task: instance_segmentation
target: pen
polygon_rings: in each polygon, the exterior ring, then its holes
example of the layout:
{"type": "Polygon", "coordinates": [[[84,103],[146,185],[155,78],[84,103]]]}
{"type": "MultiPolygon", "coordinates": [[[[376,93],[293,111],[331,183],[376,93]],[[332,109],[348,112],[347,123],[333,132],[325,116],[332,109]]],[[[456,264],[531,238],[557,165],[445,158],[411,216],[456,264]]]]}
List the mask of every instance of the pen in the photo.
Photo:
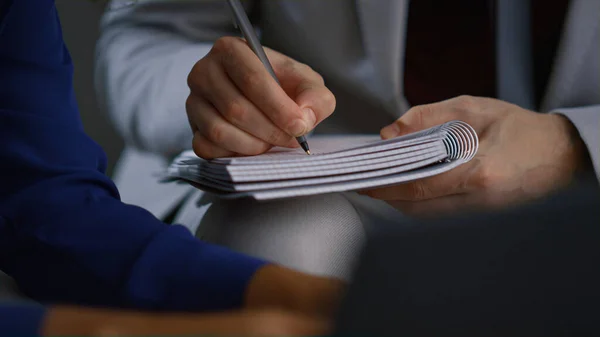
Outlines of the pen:
{"type": "MultiPolygon", "coordinates": [[[[276,76],[274,71],[257,36],[243,7],[239,0],[227,0],[234,14],[238,26],[253,52],[256,54],[267,70],[280,86],[280,83],[276,76]]],[[[296,137],[297,141],[305,152],[309,155],[311,154],[308,144],[304,136],[296,137]]]]}

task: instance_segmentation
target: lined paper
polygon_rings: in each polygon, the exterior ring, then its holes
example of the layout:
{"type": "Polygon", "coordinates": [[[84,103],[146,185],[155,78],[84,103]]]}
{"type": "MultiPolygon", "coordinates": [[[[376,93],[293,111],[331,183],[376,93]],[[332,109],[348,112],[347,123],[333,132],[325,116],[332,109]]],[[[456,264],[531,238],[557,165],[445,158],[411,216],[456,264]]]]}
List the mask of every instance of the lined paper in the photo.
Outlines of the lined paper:
{"type": "Polygon", "coordinates": [[[215,159],[209,161],[199,158],[191,151],[184,152],[173,161],[164,176],[171,180],[183,180],[207,192],[223,198],[234,198],[249,197],[261,200],[295,197],[318,194],[350,191],[385,186],[424,178],[443,173],[472,159],[478,149],[478,138],[473,128],[461,121],[452,121],[425,130],[389,140],[381,140],[378,135],[351,135],[313,136],[308,139],[313,155],[308,156],[300,149],[275,148],[265,154],[249,157],[236,157],[215,159]]]}

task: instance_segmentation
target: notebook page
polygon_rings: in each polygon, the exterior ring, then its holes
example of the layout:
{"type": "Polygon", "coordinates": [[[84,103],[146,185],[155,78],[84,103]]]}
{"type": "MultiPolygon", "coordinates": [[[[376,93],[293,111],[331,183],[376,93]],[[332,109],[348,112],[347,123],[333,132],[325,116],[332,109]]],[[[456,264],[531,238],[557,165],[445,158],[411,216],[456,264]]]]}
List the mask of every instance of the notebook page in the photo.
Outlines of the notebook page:
{"type": "Polygon", "coordinates": [[[431,141],[421,144],[412,145],[384,151],[357,155],[356,156],[336,158],[335,160],[331,159],[323,159],[307,161],[298,161],[284,162],[256,165],[225,165],[212,163],[207,161],[201,164],[203,168],[215,172],[221,172],[225,171],[230,174],[260,172],[267,170],[300,169],[313,168],[337,164],[356,163],[363,161],[381,158],[382,159],[393,156],[426,149],[437,148],[444,145],[440,139],[435,141],[431,141]]]}
{"type": "Polygon", "coordinates": [[[311,149],[311,156],[309,156],[300,148],[291,149],[287,148],[275,147],[266,153],[260,155],[249,157],[216,158],[213,162],[227,164],[244,164],[251,165],[259,163],[270,163],[282,160],[305,159],[309,157],[314,160],[324,155],[329,154],[336,153],[344,150],[358,148],[378,142],[382,140],[376,135],[330,135],[319,135],[308,138],[309,145],[311,149]]]}
{"type": "Polygon", "coordinates": [[[221,172],[212,172],[208,170],[197,170],[198,175],[204,176],[225,181],[239,183],[247,182],[270,181],[307,178],[314,177],[321,177],[371,171],[388,168],[412,162],[415,158],[438,157],[441,155],[448,155],[444,147],[437,147],[405,153],[399,155],[357,162],[352,162],[340,164],[331,164],[322,166],[298,169],[299,168],[277,169],[273,170],[255,171],[228,175],[221,172]]]}
{"type": "MultiPolygon", "coordinates": [[[[436,165],[426,167],[416,170],[388,176],[341,183],[336,183],[328,185],[320,185],[295,188],[251,192],[247,192],[239,195],[251,196],[258,200],[265,200],[305,196],[319,194],[363,190],[372,188],[390,186],[417,180],[444,173],[464,163],[460,159],[459,161],[447,162],[436,165]]],[[[236,197],[234,194],[229,197],[236,197]]]]}
{"type": "Polygon", "coordinates": [[[335,182],[327,184],[313,185],[287,188],[271,189],[252,191],[236,191],[230,186],[225,186],[203,179],[192,180],[181,177],[201,189],[219,196],[224,199],[233,199],[243,197],[250,197],[260,200],[265,200],[304,196],[318,194],[353,191],[389,186],[425,178],[446,172],[464,163],[461,159],[453,162],[444,162],[414,170],[389,175],[342,182],[335,182]]]}
{"type": "Polygon", "coordinates": [[[206,161],[195,156],[192,151],[184,152],[174,160],[168,169],[168,176],[173,179],[185,180],[197,187],[225,198],[248,196],[263,200],[324,193],[338,192],[391,185],[442,173],[471,160],[475,156],[478,146],[478,138],[474,128],[461,121],[451,121],[430,129],[382,142],[376,135],[358,136],[317,136],[310,139],[311,150],[317,154],[309,157],[299,149],[275,149],[269,153],[253,157],[226,158],[218,160],[206,161]]]}
{"type": "Polygon", "coordinates": [[[324,167],[331,167],[334,165],[340,165],[340,167],[346,167],[349,165],[359,165],[364,162],[376,160],[385,161],[390,160],[390,158],[408,154],[412,152],[430,149],[437,149],[445,147],[441,141],[437,141],[413,146],[374,153],[349,157],[339,158],[335,160],[331,160],[310,162],[299,162],[256,165],[220,165],[207,162],[198,163],[192,165],[198,167],[202,170],[217,173],[229,175],[250,174],[272,171],[303,170],[309,170],[318,169],[324,167]]]}
{"type": "Polygon", "coordinates": [[[238,166],[257,168],[253,165],[264,163],[269,164],[277,163],[277,159],[283,159],[298,158],[302,163],[307,160],[316,161],[326,160],[325,154],[333,153],[352,148],[360,147],[366,144],[373,144],[381,141],[378,135],[355,135],[351,136],[345,135],[332,135],[330,136],[326,135],[324,136],[315,136],[311,138],[311,150],[312,156],[308,156],[302,149],[297,148],[293,149],[287,148],[275,147],[268,152],[260,155],[249,157],[243,157],[217,158],[211,161],[207,161],[197,157],[193,151],[189,150],[184,152],[175,160],[174,164],[186,164],[195,165],[204,162],[217,168],[222,167],[233,167],[234,162],[238,166]]]}
{"type": "MultiPolygon", "coordinates": [[[[439,162],[447,157],[445,154],[434,157],[424,156],[418,156],[413,158],[407,163],[386,169],[364,172],[343,175],[339,175],[324,177],[269,182],[247,183],[236,183],[234,184],[207,177],[203,177],[205,179],[221,186],[232,186],[235,191],[246,191],[272,189],[281,188],[333,183],[335,182],[348,181],[369,178],[404,172],[439,162]]],[[[195,177],[200,179],[200,176],[195,177]]]]}
{"type": "MultiPolygon", "coordinates": [[[[236,164],[212,161],[205,160],[196,156],[192,150],[183,151],[171,164],[168,169],[169,175],[181,167],[189,167],[193,166],[216,173],[221,172],[226,172],[223,174],[233,174],[233,172],[240,172],[261,171],[267,169],[310,167],[320,165],[330,165],[334,163],[343,163],[385,157],[396,154],[405,153],[427,148],[437,147],[443,144],[441,139],[428,137],[423,139],[415,140],[394,144],[388,149],[384,149],[378,152],[365,153],[353,156],[338,157],[330,158],[326,156],[308,156],[300,150],[295,160],[269,160],[252,162],[251,164],[236,164]]],[[[319,137],[317,144],[328,142],[325,137],[319,137]]],[[[296,151],[296,149],[284,149],[288,152],[296,151]]],[[[260,156],[266,156],[266,154],[260,156]]]]}
{"type": "Polygon", "coordinates": [[[315,136],[310,139],[311,154],[314,148],[314,154],[309,156],[300,149],[293,149],[276,147],[264,154],[248,157],[217,158],[210,161],[197,157],[192,150],[184,151],[172,162],[171,166],[190,165],[206,165],[212,168],[218,169],[226,167],[233,170],[238,169],[261,169],[268,166],[272,168],[289,165],[305,166],[330,161],[351,160],[356,157],[372,156],[373,157],[386,155],[378,152],[442,141],[441,135],[429,135],[425,137],[400,141],[396,139],[385,141],[380,140],[379,136],[370,135],[364,136],[315,136]],[[357,147],[350,147],[358,144],[362,145],[357,147]]]}
{"type": "Polygon", "coordinates": [[[412,134],[405,136],[383,141],[377,136],[317,136],[311,137],[308,141],[311,148],[312,155],[308,156],[300,149],[275,148],[264,154],[248,157],[219,158],[212,161],[218,163],[233,165],[245,165],[270,164],[282,162],[303,161],[307,162],[312,161],[334,159],[369,153],[373,153],[413,144],[423,143],[434,140],[441,140],[444,134],[438,133],[434,133],[430,130],[425,130],[428,132],[422,131],[423,135],[412,134]]]}

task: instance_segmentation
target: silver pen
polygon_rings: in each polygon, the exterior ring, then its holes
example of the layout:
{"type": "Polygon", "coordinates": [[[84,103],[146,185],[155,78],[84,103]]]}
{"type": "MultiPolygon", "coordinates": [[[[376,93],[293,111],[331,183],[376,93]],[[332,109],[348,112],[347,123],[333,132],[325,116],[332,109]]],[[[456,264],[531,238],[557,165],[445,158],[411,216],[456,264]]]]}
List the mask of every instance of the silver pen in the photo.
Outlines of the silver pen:
{"type": "MultiPolygon", "coordinates": [[[[253,52],[256,54],[267,70],[279,85],[280,84],[260,42],[248,17],[243,6],[239,0],[227,0],[234,14],[238,26],[253,52]]],[[[308,144],[304,136],[296,137],[297,141],[305,152],[309,155],[311,155],[308,144]]]]}

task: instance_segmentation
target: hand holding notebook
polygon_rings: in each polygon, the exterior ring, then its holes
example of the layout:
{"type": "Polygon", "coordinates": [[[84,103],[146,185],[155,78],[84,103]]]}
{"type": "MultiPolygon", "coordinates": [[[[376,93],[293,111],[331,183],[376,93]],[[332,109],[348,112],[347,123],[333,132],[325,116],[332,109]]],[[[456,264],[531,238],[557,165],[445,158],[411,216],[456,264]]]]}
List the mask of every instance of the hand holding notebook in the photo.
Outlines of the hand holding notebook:
{"type": "Polygon", "coordinates": [[[275,148],[265,154],[249,157],[220,158],[208,161],[197,157],[192,151],[186,151],[176,158],[168,169],[167,177],[173,180],[185,180],[203,190],[224,198],[251,197],[260,200],[264,200],[367,189],[392,185],[436,175],[447,171],[472,159],[476,153],[479,145],[477,134],[471,126],[461,121],[452,121],[429,129],[388,140],[380,140],[378,135],[338,136],[314,136],[310,138],[312,156],[306,156],[301,149],[275,148]]]}

